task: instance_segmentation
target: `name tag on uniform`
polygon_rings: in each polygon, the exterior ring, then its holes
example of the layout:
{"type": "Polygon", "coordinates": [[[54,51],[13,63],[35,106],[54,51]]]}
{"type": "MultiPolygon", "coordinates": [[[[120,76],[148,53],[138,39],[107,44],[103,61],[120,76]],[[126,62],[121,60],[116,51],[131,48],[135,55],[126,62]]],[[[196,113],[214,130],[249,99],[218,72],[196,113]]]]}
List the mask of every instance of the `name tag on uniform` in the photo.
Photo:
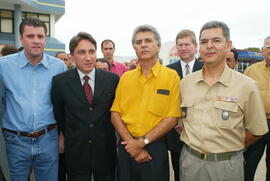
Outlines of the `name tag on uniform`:
{"type": "Polygon", "coordinates": [[[157,93],[160,94],[165,95],[169,95],[170,93],[170,91],[165,89],[157,89],[157,93]]]}

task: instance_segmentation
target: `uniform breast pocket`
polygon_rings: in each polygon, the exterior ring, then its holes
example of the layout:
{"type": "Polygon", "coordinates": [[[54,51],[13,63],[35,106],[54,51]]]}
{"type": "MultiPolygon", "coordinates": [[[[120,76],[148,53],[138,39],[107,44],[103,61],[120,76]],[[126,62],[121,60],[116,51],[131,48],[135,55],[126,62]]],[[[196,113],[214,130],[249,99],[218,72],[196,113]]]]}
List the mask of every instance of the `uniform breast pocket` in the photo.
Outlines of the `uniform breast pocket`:
{"type": "Polygon", "coordinates": [[[185,99],[187,100],[183,100],[181,104],[181,118],[183,122],[190,122],[194,121],[193,115],[192,112],[194,109],[194,100],[190,99],[185,99]]]}
{"type": "Polygon", "coordinates": [[[215,117],[217,127],[221,128],[230,129],[234,128],[242,119],[241,117],[241,113],[239,110],[239,106],[237,102],[231,102],[219,101],[215,101],[214,108],[215,106],[214,115],[214,119],[215,117]]]}
{"type": "Polygon", "coordinates": [[[152,97],[152,99],[150,103],[149,104],[149,111],[156,115],[161,116],[161,117],[166,116],[167,111],[169,103],[169,95],[158,94],[154,94],[152,97]]]}

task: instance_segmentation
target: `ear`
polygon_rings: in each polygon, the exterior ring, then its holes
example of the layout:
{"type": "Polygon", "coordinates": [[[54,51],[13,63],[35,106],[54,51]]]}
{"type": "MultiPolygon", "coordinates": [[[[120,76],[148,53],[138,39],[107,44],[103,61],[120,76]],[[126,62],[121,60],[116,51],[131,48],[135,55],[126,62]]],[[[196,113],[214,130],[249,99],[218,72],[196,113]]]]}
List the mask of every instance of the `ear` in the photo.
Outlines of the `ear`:
{"type": "Polygon", "coordinates": [[[228,48],[228,50],[229,52],[232,48],[232,42],[233,41],[229,40],[227,42],[228,48]]]}

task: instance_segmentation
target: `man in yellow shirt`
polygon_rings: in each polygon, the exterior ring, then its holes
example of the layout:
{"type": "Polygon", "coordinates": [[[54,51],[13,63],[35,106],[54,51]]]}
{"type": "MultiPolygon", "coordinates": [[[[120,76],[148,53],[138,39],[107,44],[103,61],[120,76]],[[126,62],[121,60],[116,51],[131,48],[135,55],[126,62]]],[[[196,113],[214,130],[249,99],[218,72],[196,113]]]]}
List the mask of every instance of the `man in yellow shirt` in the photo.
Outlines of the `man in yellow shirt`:
{"type": "Polygon", "coordinates": [[[144,25],[136,28],[133,34],[132,40],[132,44],[138,57],[139,65],[136,69],[126,72],[121,78],[118,86],[116,92],[115,100],[111,109],[112,113],[112,123],[119,134],[121,138],[121,144],[119,145],[118,162],[119,166],[118,181],[129,181],[133,180],[140,181],[169,181],[169,175],[168,154],[166,145],[164,135],[175,126],[180,115],[180,100],[179,83],[180,79],[175,71],[160,65],[158,58],[161,42],[159,34],[155,28],[149,25],[144,25]]]}
{"type": "MultiPolygon", "coordinates": [[[[264,41],[264,45],[262,49],[262,52],[265,58],[264,61],[259,62],[252,65],[245,70],[245,74],[257,82],[259,86],[259,88],[264,104],[265,111],[268,123],[268,127],[269,127],[270,121],[270,36],[267,36],[264,41]]],[[[251,146],[246,150],[244,154],[245,160],[245,181],[253,181],[258,164],[261,159],[264,152],[265,147],[267,144],[266,151],[266,169],[267,167],[266,176],[266,180],[270,181],[270,136],[269,132],[263,136],[260,140],[251,146]]]]}

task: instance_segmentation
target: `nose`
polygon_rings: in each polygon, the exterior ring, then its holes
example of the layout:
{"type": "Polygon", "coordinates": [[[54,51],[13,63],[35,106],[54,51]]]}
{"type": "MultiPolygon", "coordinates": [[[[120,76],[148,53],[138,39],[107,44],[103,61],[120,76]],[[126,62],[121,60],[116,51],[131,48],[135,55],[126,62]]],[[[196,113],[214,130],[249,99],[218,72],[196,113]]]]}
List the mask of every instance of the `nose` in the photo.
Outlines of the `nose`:
{"type": "Polygon", "coordinates": [[[213,47],[213,43],[210,39],[207,43],[207,48],[212,48],[213,47]]]}
{"type": "Polygon", "coordinates": [[[33,41],[35,43],[39,43],[40,41],[41,40],[37,37],[39,36],[34,36],[33,41]]]}

